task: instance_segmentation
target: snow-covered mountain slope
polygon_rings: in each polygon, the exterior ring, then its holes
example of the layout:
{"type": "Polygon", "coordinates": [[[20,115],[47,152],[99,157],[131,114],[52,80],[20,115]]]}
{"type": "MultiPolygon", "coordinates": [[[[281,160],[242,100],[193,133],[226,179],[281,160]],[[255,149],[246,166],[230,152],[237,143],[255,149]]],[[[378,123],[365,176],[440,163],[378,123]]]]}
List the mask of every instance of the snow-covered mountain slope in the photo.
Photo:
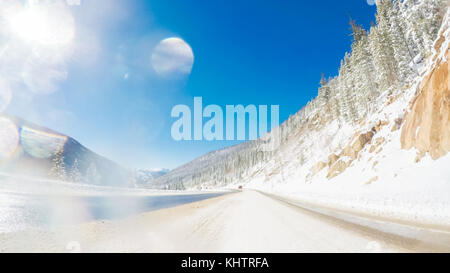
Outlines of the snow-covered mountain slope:
{"type": "Polygon", "coordinates": [[[450,226],[450,190],[449,119],[448,57],[449,37],[449,15],[448,2],[439,0],[402,1],[378,0],[377,25],[366,31],[352,21],[354,40],[351,53],[346,53],[337,77],[322,80],[318,96],[278,128],[261,139],[208,154],[155,180],[153,186],[157,188],[189,188],[236,187],[240,185],[280,194],[317,205],[338,207],[344,209],[407,221],[414,221],[420,219],[421,223],[450,226]],[[271,150],[266,148],[266,143],[280,136],[280,145],[271,150]]]}
{"type": "Polygon", "coordinates": [[[448,16],[436,44],[436,52],[424,65],[423,76],[418,77],[409,88],[405,89],[393,100],[387,96],[383,100],[387,103],[382,109],[361,124],[354,126],[346,136],[354,135],[344,148],[328,155],[322,150],[317,150],[315,160],[310,160],[308,165],[300,166],[292,163],[292,158],[297,156],[295,143],[279,155],[287,163],[282,166],[275,161],[268,164],[268,175],[263,174],[246,178],[246,186],[287,196],[308,204],[337,208],[347,211],[366,214],[435,227],[448,229],[450,225],[450,144],[448,136],[450,130],[449,115],[450,107],[450,93],[448,71],[450,32],[448,16]],[[281,170],[276,173],[270,170],[281,170]]]}
{"type": "Polygon", "coordinates": [[[59,133],[50,129],[39,126],[16,117],[12,117],[3,115],[0,118],[2,125],[1,135],[2,145],[6,147],[0,147],[1,160],[0,160],[1,172],[25,175],[32,177],[48,178],[56,180],[66,181],[83,184],[90,184],[106,186],[129,186],[130,181],[134,182],[129,171],[117,164],[91,151],[72,138],[59,133]]]}
{"type": "Polygon", "coordinates": [[[135,183],[136,187],[144,187],[153,180],[166,174],[170,171],[170,170],[162,168],[163,169],[155,169],[151,170],[143,169],[136,170],[134,173],[135,183]]]}

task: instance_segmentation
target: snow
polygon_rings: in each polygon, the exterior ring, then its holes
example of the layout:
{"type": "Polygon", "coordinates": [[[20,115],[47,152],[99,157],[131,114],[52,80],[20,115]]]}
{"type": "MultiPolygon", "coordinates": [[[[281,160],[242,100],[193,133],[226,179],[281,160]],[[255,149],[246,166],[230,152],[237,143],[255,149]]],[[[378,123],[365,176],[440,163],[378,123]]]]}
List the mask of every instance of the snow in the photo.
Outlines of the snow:
{"type": "MultiPolygon", "coordinates": [[[[93,222],[57,230],[57,232],[34,230],[6,235],[0,234],[0,252],[66,252],[74,249],[67,247],[76,246],[77,252],[180,252],[184,253],[199,252],[251,253],[256,252],[378,252],[441,251],[439,247],[406,238],[391,235],[387,236],[382,233],[360,227],[300,209],[253,191],[246,191],[233,194],[168,209],[141,214],[124,219],[93,222]]],[[[415,238],[424,233],[419,230],[409,230],[415,238]]],[[[450,238],[447,233],[446,237],[438,237],[446,240],[450,238]]]]}
{"type": "MultiPolygon", "coordinates": [[[[412,100],[417,94],[421,82],[439,61],[444,60],[450,42],[449,13],[448,8],[443,26],[445,39],[438,50],[432,48],[431,56],[419,54],[414,60],[413,68],[420,73],[402,88],[385,90],[371,102],[369,116],[363,120],[351,123],[341,116],[323,121],[317,99],[313,100],[280,127],[283,144],[264,159],[257,158],[259,141],[249,142],[210,153],[155,179],[154,183],[161,189],[172,183],[187,183],[193,193],[195,189],[237,189],[239,185],[280,196],[310,207],[319,207],[354,215],[359,215],[436,229],[450,229],[450,154],[436,160],[427,155],[416,163],[417,151],[413,149],[408,151],[401,149],[401,128],[391,130],[398,125],[396,120],[404,117],[412,100]],[[385,123],[355,159],[343,155],[338,159],[351,165],[333,179],[327,179],[328,167],[313,176],[310,169],[320,162],[328,163],[328,157],[333,154],[338,155],[350,144],[355,143],[357,134],[369,132],[380,123],[385,123]]],[[[187,212],[182,209],[177,212],[180,220],[158,214],[157,220],[170,218],[174,224],[163,224],[148,232],[149,223],[138,222],[144,226],[136,235],[148,234],[150,247],[129,245],[120,246],[120,250],[155,250],[252,251],[327,250],[360,249],[368,242],[345,231],[333,228],[293,212],[275,202],[269,202],[259,195],[245,192],[234,197],[207,207],[195,213],[189,209],[190,217],[182,217],[187,212]],[[308,239],[309,235],[317,232],[327,234],[325,238],[308,239]],[[336,248],[346,241],[353,242],[346,248],[336,248]],[[274,231],[280,237],[268,237],[274,231]],[[301,235],[301,241],[291,241],[301,235]],[[334,242],[335,236],[343,239],[334,242]],[[336,245],[325,245],[333,241],[336,245]],[[187,228],[181,231],[179,226],[187,228]]],[[[0,191],[32,194],[123,195],[139,195],[186,194],[190,192],[115,188],[79,184],[0,174],[0,191]]],[[[109,237],[104,243],[90,246],[92,251],[118,249],[119,242],[109,237]]],[[[118,226],[97,224],[88,225],[88,229],[105,228],[112,234],[117,233],[118,226]]],[[[136,173],[143,182],[154,178],[153,172],[140,170],[136,173]]],[[[127,222],[126,226],[139,226],[127,222]]]]}
{"type": "Polygon", "coordinates": [[[423,54],[421,53],[418,54],[418,55],[414,57],[414,63],[416,64],[421,63],[424,58],[423,54]]]}
{"type": "MultiPolygon", "coordinates": [[[[276,160],[270,161],[266,168],[267,174],[246,177],[247,187],[287,197],[306,204],[344,210],[344,211],[389,219],[396,221],[442,229],[449,229],[450,222],[450,153],[435,161],[428,155],[416,162],[418,152],[414,149],[408,151],[402,150],[400,140],[401,130],[392,131],[396,118],[402,118],[407,111],[410,102],[416,94],[420,83],[439,61],[445,59],[445,53],[449,47],[450,38],[449,29],[444,34],[445,40],[438,52],[420,64],[420,69],[425,71],[423,75],[415,78],[409,88],[395,92],[398,96],[394,101],[369,117],[363,125],[352,126],[348,125],[337,129],[333,122],[318,132],[308,132],[304,145],[311,148],[314,152],[305,164],[299,167],[295,161],[297,146],[293,145],[281,151],[278,157],[283,159],[283,164],[276,160]],[[330,180],[326,176],[326,168],[312,178],[308,176],[313,165],[319,161],[327,162],[327,158],[330,153],[330,147],[338,147],[336,155],[342,150],[356,132],[367,132],[379,121],[388,121],[381,131],[376,133],[370,145],[366,146],[357,159],[341,174],[330,180]],[[373,153],[369,152],[370,146],[383,139],[373,153]],[[323,137],[335,135],[327,146],[323,137]],[[280,173],[271,173],[271,169],[281,169],[280,173]]],[[[386,91],[380,97],[377,103],[381,105],[387,101],[388,97],[386,91]]],[[[450,11],[448,11],[442,29],[448,28],[450,11]]],[[[347,162],[350,158],[344,158],[347,162]]]]}
{"type": "Polygon", "coordinates": [[[435,161],[428,157],[416,164],[413,160],[415,155],[414,151],[402,151],[392,142],[387,145],[383,151],[370,161],[364,158],[357,162],[343,173],[330,181],[326,179],[324,171],[311,183],[302,183],[298,180],[293,180],[277,185],[260,181],[253,181],[248,184],[249,187],[281,195],[310,204],[340,209],[388,218],[435,226],[450,225],[450,205],[448,193],[450,189],[450,171],[448,167],[450,162],[450,155],[435,161]],[[377,181],[370,184],[365,184],[374,177],[378,177],[377,181]],[[374,162],[379,162],[375,168],[372,167],[374,162]]]}

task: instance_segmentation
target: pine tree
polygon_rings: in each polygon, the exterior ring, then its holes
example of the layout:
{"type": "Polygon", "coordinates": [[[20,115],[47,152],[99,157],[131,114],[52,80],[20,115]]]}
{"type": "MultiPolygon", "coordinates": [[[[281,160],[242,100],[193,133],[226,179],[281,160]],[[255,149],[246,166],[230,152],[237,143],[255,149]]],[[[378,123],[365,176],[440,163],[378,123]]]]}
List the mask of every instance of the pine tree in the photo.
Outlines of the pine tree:
{"type": "Polygon", "coordinates": [[[353,42],[357,42],[361,40],[361,39],[367,35],[366,31],[360,26],[357,24],[355,20],[350,19],[351,31],[352,29],[353,42]]]}
{"type": "Polygon", "coordinates": [[[423,0],[420,10],[423,19],[422,24],[422,29],[423,39],[426,46],[425,53],[429,53],[434,40],[436,36],[440,26],[443,18],[446,5],[448,5],[448,1],[444,0],[423,0]]]}
{"type": "Polygon", "coordinates": [[[390,21],[390,27],[389,32],[391,37],[393,49],[394,58],[396,62],[397,72],[397,77],[401,83],[406,82],[413,73],[413,71],[410,66],[410,64],[413,60],[413,54],[407,42],[406,35],[404,30],[405,26],[401,17],[401,0],[394,0],[393,8],[391,9],[389,17],[390,21]]]}
{"type": "MultiPolygon", "coordinates": [[[[329,113],[331,117],[331,120],[334,120],[339,119],[340,113],[339,107],[340,108],[339,102],[337,98],[338,92],[338,78],[336,77],[329,80],[328,81],[327,87],[329,88],[329,101],[328,105],[329,109],[329,113]]],[[[301,123],[297,126],[300,127],[301,123]]]]}
{"type": "Polygon", "coordinates": [[[406,30],[405,33],[408,43],[410,49],[413,53],[414,59],[419,55],[423,55],[425,52],[425,47],[421,31],[422,26],[421,26],[423,18],[417,0],[404,0],[402,6],[401,13],[403,17],[406,30]]]}
{"type": "Polygon", "coordinates": [[[367,114],[370,108],[372,99],[378,95],[377,89],[374,83],[375,75],[375,69],[372,61],[373,57],[369,48],[370,45],[367,33],[361,26],[357,26],[353,20],[351,23],[355,36],[359,38],[352,43],[352,50],[351,61],[353,69],[357,73],[353,73],[352,77],[355,83],[354,98],[355,107],[359,117],[363,117],[367,114]]]}
{"type": "Polygon", "coordinates": [[[70,181],[71,181],[75,183],[81,183],[83,179],[82,180],[82,176],[79,170],[79,164],[77,159],[75,159],[72,166],[70,171],[69,176],[70,181]]]}
{"type": "Polygon", "coordinates": [[[320,84],[321,85],[319,89],[318,94],[319,105],[321,106],[325,106],[327,103],[330,97],[330,90],[328,86],[327,85],[327,81],[324,75],[324,73],[322,73],[320,84]]]}
{"type": "Polygon", "coordinates": [[[371,28],[370,35],[372,54],[374,58],[374,63],[378,78],[377,81],[380,89],[383,91],[395,86],[398,82],[396,75],[396,64],[394,58],[394,53],[392,40],[389,33],[390,25],[389,16],[393,8],[391,0],[377,0],[377,15],[376,13],[377,26],[371,28]]]}
{"type": "Polygon", "coordinates": [[[357,119],[357,113],[355,107],[354,94],[355,86],[355,82],[353,78],[353,72],[351,64],[350,54],[346,53],[343,60],[345,61],[341,62],[341,67],[339,75],[339,89],[342,110],[341,112],[345,121],[352,122],[357,119]]]}
{"type": "Polygon", "coordinates": [[[54,178],[59,180],[64,181],[67,179],[65,162],[64,163],[63,149],[59,149],[54,155],[52,159],[52,167],[50,171],[50,175],[54,178]]]}

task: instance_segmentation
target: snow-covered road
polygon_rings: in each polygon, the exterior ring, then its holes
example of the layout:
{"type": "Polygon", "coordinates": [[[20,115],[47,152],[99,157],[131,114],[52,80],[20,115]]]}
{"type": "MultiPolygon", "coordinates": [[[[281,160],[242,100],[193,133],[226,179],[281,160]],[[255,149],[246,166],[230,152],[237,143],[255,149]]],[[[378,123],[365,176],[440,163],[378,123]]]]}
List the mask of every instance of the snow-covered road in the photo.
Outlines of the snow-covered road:
{"type": "MultiPolygon", "coordinates": [[[[140,214],[117,220],[103,220],[51,231],[45,230],[30,230],[21,232],[0,234],[0,251],[6,252],[15,251],[42,251],[63,252],[70,251],[93,252],[266,252],[396,252],[425,251],[450,251],[450,246],[436,245],[418,240],[390,234],[299,208],[254,191],[243,191],[176,207],[140,214]]],[[[441,233],[442,240],[448,240],[449,233],[441,233]]]]}

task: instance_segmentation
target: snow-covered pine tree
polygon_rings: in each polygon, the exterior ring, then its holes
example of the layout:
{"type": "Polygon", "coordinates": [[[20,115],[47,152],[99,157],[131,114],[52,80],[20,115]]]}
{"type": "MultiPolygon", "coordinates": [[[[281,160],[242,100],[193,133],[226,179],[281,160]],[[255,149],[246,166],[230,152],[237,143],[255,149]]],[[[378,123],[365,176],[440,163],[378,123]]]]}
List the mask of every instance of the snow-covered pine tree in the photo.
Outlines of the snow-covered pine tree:
{"type": "Polygon", "coordinates": [[[183,183],[184,182],[179,181],[181,182],[178,182],[175,186],[175,190],[184,190],[186,189],[183,183]]]}
{"type": "Polygon", "coordinates": [[[385,61],[387,57],[383,51],[383,45],[381,41],[381,35],[379,31],[376,27],[372,27],[369,33],[369,37],[371,53],[373,57],[373,61],[376,74],[375,81],[377,86],[379,90],[384,90],[390,86],[386,70],[386,63],[385,61]]]}
{"type": "Polygon", "coordinates": [[[426,47],[425,50],[426,50],[425,54],[430,54],[431,46],[433,45],[433,41],[438,31],[443,19],[445,7],[449,4],[448,0],[422,0],[422,2],[419,10],[420,10],[423,20],[421,25],[422,29],[424,43],[426,47]]]}
{"type": "Polygon", "coordinates": [[[64,160],[63,151],[63,149],[59,149],[53,156],[52,161],[52,167],[50,170],[50,175],[54,178],[58,180],[65,181],[67,178],[66,168],[64,160]]]}
{"type": "Polygon", "coordinates": [[[348,122],[352,122],[356,120],[358,116],[355,107],[355,93],[353,92],[355,88],[355,81],[353,77],[353,72],[351,64],[350,54],[347,52],[344,57],[344,62],[341,63],[342,67],[340,71],[340,92],[341,96],[340,100],[341,100],[342,111],[344,120],[348,122]]]}
{"type": "Polygon", "coordinates": [[[318,107],[324,110],[325,111],[320,111],[321,117],[324,120],[328,120],[333,118],[331,111],[331,106],[329,105],[329,101],[331,97],[331,91],[328,80],[325,77],[324,73],[322,73],[320,84],[321,86],[319,87],[317,101],[317,107],[318,107]]]}
{"type": "Polygon", "coordinates": [[[394,52],[389,30],[390,30],[390,23],[389,16],[393,7],[392,0],[377,0],[377,12],[376,16],[377,26],[371,28],[369,38],[371,42],[371,47],[377,78],[377,82],[381,92],[383,91],[396,86],[398,82],[396,75],[396,64],[394,58],[394,52]]]}
{"type": "Polygon", "coordinates": [[[404,20],[402,20],[401,5],[401,0],[394,0],[393,7],[390,11],[389,15],[390,25],[389,31],[391,38],[393,49],[393,56],[396,62],[397,77],[401,83],[406,82],[410,76],[414,75],[413,71],[410,66],[410,64],[413,60],[414,57],[412,51],[409,47],[406,37],[404,20]]]}
{"type": "Polygon", "coordinates": [[[75,183],[79,183],[83,182],[82,176],[80,172],[79,167],[78,159],[75,159],[70,170],[69,175],[69,180],[75,183]]]}
{"type": "Polygon", "coordinates": [[[425,47],[423,39],[421,32],[421,26],[423,19],[418,0],[403,0],[400,13],[401,13],[406,30],[405,34],[407,39],[410,50],[413,52],[414,58],[412,59],[417,59],[416,57],[425,53],[425,47]]]}
{"type": "Polygon", "coordinates": [[[341,121],[341,122],[347,120],[347,102],[345,99],[344,100],[346,91],[345,90],[344,79],[343,81],[345,69],[344,68],[344,60],[341,60],[339,71],[337,79],[337,93],[336,100],[337,102],[340,115],[336,117],[341,121]]]}
{"type": "Polygon", "coordinates": [[[338,97],[338,77],[334,78],[329,82],[329,86],[331,91],[329,106],[330,106],[330,114],[332,118],[331,120],[336,120],[340,121],[339,117],[341,116],[340,107],[340,103],[338,97]]]}
{"type": "Polygon", "coordinates": [[[356,111],[359,117],[363,117],[367,114],[370,108],[372,99],[378,95],[377,89],[374,83],[375,76],[374,67],[372,60],[372,55],[369,48],[369,42],[367,33],[361,26],[357,26],[355,22],[351,21],[352,28],[354,32],[355,41],[352,44],[352,55],[351,57],[352,65],[357,72],[352,75],[355,81],[355,93],[354,98],[356,111]]]}
{"type": "Polygon", "coordinates": [[[357,24],[355,20],[350,19],[350,25],[352,30],[353,42],[357,42],[367,35],[366,31],[360,26],[357,24]]]}
{"type": "Polygon", "coordinates": [[[322,106],[323,106],[328,102],[329,98],[329,89],[327,86],[327,81],[325,77],[324,73],[322,73],[320,82],[320,86],[318,91],[318,95],[319,105],[322,106]]]}

